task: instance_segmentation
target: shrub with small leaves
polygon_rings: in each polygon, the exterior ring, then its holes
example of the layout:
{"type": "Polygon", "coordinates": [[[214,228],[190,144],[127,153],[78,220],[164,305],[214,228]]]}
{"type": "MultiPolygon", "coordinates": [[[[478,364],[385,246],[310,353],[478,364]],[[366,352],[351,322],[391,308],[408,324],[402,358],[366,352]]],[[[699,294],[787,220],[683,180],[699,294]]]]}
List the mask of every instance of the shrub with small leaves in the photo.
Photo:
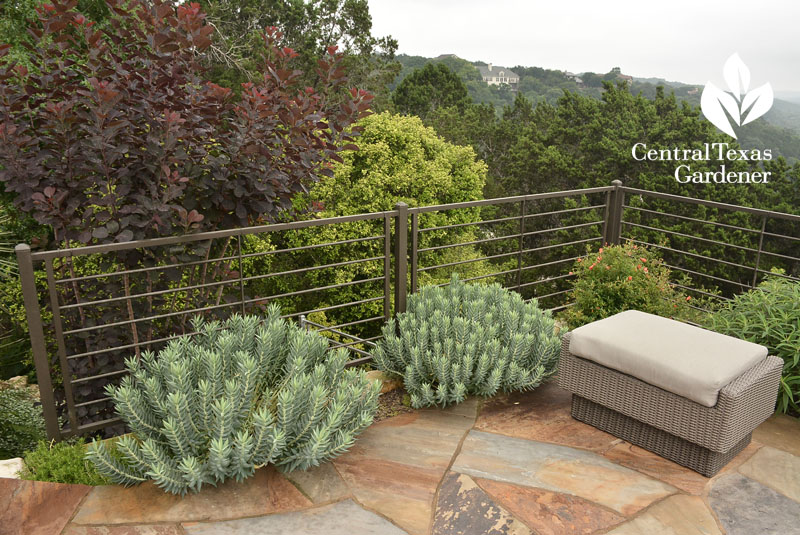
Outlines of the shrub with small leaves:
{"type": "Polygon", "coordinates": [[[86,445],[83,438],[73,441],[55,442],[39,441],[35,448],[24,455],[24,467],[20,474],[21,479],[39,481],[73,484],[94,485],[105,485],[110,483],[109,479],[99,474],[94,465],[86,459],[86,445]]]}
{"type": "Polygon", "coordinates": [[[671,272],[660,257],[650,249],[628,242],[622,245],[607,245],[576,260],[570,275],[575,275],[568,301],[575,302],[560,315],[571,329],[627,310],[636,310],[666,317],[685,318],[693,317],[690,305],[691,298],[678,290],[670,279],[671,272]]]}
{"type": "Polygon", "coordinates": [[[6,459],[20,456],[24,452],[35,447],[38,441],[45,438],[45,426],[41,408],[34,404],[35,400],[24,390],[8,388],[0,391],[0,459],[6,459]]]}
{"type": "Polygon", "coordinates": [[[463,401],[468,395],[492,396],[499,391],[507,392],[533,389],[555,372],[561,339],[555,332],[555,324],[550,312],[541,310],[536,300],[525,302],[519,294],[507,290],[498,285],[466,285],[455,274],[447,287],[425,287],[418,293],[409,296],[407,310],[388,322],[374,355],[376,365],[382,370],[402,377],[414,408],[436,405],[443,406],[463,401]]]}
{"type": "Polygon", "coordinates": [[[782,358],[784,363],[777,405],[777,410],[784,413],[789,411],[800,412],[800,283],[781,278],[779,274],[770,277],[760,284],[757,288],[736,296],[730,301],[725,302],[706,316],[703,322],[709,329],[766,346],[771,354],[782,358]]]}
{"type": "Polygon", "coordinates": [[[329,351],[326,339],[312,331],[305,331],[281,318],[280,308],[272,304],[264,321],[255,316],[234,316],[222,323],[194,319],[193,328],[199,334],[174,340],[157,355],[147,352],[139,360],[130,359],[125,362],[130,373],[119,385],[106,388],[118,412],[133,432],[116,440],[114,453],[98,440],[88,447],[88,456],[102,473],[118,484],[131,485],[150,479],[167,492],[181,494],[234,477],[238,482],[254,474],[255,469],[270,463],[285,471],[309,468],[345,452],[354,442],[358,434],[371,423],[376,410],[379,385],[367,379],[363,371],[343,368],[348,358],[347,349],[329,351]]]}

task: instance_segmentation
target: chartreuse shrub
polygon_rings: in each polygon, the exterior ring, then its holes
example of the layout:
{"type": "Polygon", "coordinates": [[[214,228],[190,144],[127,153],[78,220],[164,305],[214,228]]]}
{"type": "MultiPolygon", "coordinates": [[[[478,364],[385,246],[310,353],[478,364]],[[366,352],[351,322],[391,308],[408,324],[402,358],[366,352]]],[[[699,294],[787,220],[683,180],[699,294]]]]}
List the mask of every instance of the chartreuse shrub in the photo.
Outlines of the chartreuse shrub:
{"type": "Polygon", "coordinates": [[[0,459],[6,459],[20,456],[24,452],[35,447],[38,441],[45,438],[45,426],[41,409],[34,404],[34,399],[24,390],[9,388],[0,391],[0,459]]]}
{"type": "Polygon", "coordinates": [[[20,474],[21,479],[62,483],[90,485],[102,485],[109,484],[110,480],[99,473],[93,464],[86,459],[86,445],[83,438],[72,441],[50,442],[43,440],[39,441],[35,448],[24,455],[24,467],[20,474]]]}
{"type": "Polygon", "coordinates": [[[279,308],[272,304],[263,322],[257,317],[236,315],[222,323],[194,319],[193,326],[198,335],[174,340],[157,355],[147,351],[140,360],[130,359],[125,362],[130,373],[119,386],[106,388],[117,411],[133,432],[117,439],[113,452],[98,440],[88,447],[88,456],[100,472],[118,484],[129,485],[150,479],[166,491],[180,495],[230,478],[242,480],[252,475],[256,468],[270,463],[285,471],[311,467],[347,451],[361,431],[371,423],[377,407],[378,384],[367,380],[362,370],[345,370],[347,350],[329,351],[325,337],[303,330],[281,318],[279,308]]]}
{"type": "Polygon", "coordinates": [[[526,303],[519,294],[504,289],[499,285],[466,285],[455,274],[447,287],[426,286],[418,293],[409,296],[407,310],[386,324],[374,355],[375,363],[381,370],[401,376],[415,408],[434,405],[444,406],[462,401],[469,395],[491,396],[499,391],[531,390],[555,372],[560,343],[550,311],[542,311],[535,300],[526,303]]]}
{"type": "Polygon", "coordinates": [[[770,354],[783,358],[784,364],[777,406],[779,412],[800,411],[800,283],[776,276],[772,276],[760,284],[757,288],[736,296],[731,300],[722,304],[706,316],[704,323],[709,329],[766,346],[770,354]]]}
{"type": "Polygon", "coordinates": [[[689,304],[690,298],[677,289],[670,279],[671,273],[660,257],[650,249],[628,242],[621,245],[604,246],[575,261],[571,274],[575,275],[568,299],[575,303],[562,313],[561,317],[571,329],[627,310],[636,310],[666,317],[689,318],[693,315],[689,304]]]}

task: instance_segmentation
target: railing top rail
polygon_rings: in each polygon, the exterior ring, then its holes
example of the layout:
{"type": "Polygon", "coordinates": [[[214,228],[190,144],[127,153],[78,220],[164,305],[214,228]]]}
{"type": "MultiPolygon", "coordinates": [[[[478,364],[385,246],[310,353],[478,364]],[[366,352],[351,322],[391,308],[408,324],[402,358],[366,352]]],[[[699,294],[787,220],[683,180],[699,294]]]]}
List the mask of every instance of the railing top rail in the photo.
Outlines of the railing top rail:
{"type": "Polygon", "coordinates": [[[800,222],[800,216],[791,214],[725,203],[683,196],[622,186],[622,190],[626,193],[641,195],[679,202],[683,202],[719,208],[732,211],[743,212],[768,217],[787,220],[796,222],[800,222]]]}
{"type": "Polygon", "coordinates": [[[81,256],[92,254],[140,248],[174,245],[193,242],[202,241],[269,232],[273,232],[368,220],[375,220],[397,215],[397,210],[388,211],[297,221],[206,232],[201,233],[116,243],[35,252],[31,254],[33,261],[40,261],[55,258],[81,256]]]}
{"type": "MultiPolygon", "coordinates": [[[[159,238],[154,238],[127,242],[33,252],[31,256],[33,261],[41,261],[55,258],[70,257],[141,248],[175,245],[187,243],[269,232],[274,232],[368,220],[375,220],[398,215],[398,210],[387,211],[335,217],[255,226],[159,238]]],[[[446,210],[512,203],[524,201],[532,201],[602,193],[616,190],[614,185],[599,187],[534,194],[410,208],[408,210],[409,214],[419,214],[446,210]]],[[[702,205],[791,221],[800,222],[800,216],[795,215],[695,198],[622,186],[620,189],[626,193],[702,205]]]]}
{"type": "Polygon", "coordinates": [[[502,204],[526,201],[531,201],[574,196],[579,195],[587,195],[599,193],[603,193],[614,190],[615,186],[603,186],[599,187],[533,194],[514,196],[510,197],[498,198],[428,206],[409,208],[409,213],[426,213],[430,212],[454,209],[478,207],[488,205],[502,204]]]}

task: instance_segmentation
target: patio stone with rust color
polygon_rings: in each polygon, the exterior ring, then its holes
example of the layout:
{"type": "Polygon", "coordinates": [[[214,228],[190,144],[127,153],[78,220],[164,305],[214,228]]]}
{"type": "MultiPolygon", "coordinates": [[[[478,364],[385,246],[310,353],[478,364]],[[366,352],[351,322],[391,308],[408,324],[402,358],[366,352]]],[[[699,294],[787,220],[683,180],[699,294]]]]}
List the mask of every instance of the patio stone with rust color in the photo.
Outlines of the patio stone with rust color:
{"type": "Polygon", "coordinates": [[[188,535],[396,535],[406,535],[404,531],[383,518],[360,507],[350,499],[337,503],[308,510],[220,522],[183,524],[183,528],[188,535]]]}
{"type": "Polygon", "coordinates": [[[4,535],[47,535],[58,534],[69,521],[81,501],[92,488],[84,485],[69,485],[54,483],[3,478],[0,481],[0,532],[4,535]]]}
{"type": "Polygon", "coordinates": [[[286,478],[299,488],[301,492],[315,504],[319,504],[332,501],[337,501],[347,497],[350,493],[347,486],[338,474],[334,466],[331,462],[327,462],[319,466],[310,468],[304,471],[299,470],[285,474],[286,478]]]}
{"type": "Polygon", "coordinates": [[[271,466],[256,471],[254,476],[240,483],[230,480],[216,487],[204,486],[200,493],[189,493],[182,497],[166,493],[151,482],[147,482],[135,487],[103,486],[92,489],[73,520],[74,523],[104,525],[128,523],[146,523],[218,520],[266,514],[303,508],[313,504],[271,466]]]}
{"type": "Polygon", "coordinates": [[[335,466],[357,500],[367,507],[385,516],[413,535],[428,534],[435,492],[451,461],[460,441],[474,423],[474,418],[461,415],[465,413],[463,409],[459,411],[421,411],[399,415],[377,423],[366,430],[349,452],[334,461],[335,466]]]}
{"type": "Polygon", "coordinates": [[[633,470],[616,465],[594,453],[558,445],[536,442],[478,431],[470,431],[451,470],[477,477],[501,481],[578,496],[610,508],[625,515],[633,514],[655,501],[676,492],[672,486],[645,476],[633,470]]]}
{"type": "Polygon", "coordinates": [[[614,463],[630,468],[649,476],[662,481],[693,495],[700,495],[710,479],[690,469],[677,464],[656,454],[627,442],[622,442],[604,453],[603,456],[614,463]]]}
{"type": "Polygon", "coordinates": [[[60,535],[181,535],[185,534],[178,524],[163,524],[117,525],[105,526],[83,525],[69,524],[60,535]]]}
{"type": "Polygon", "coordinates": [[[655,505],[634,519],[607,533],[610,535],[722,535],[713,516],[699,496],[675,495],[655,505]]]}
{"type": "MultiPolygon", "coordinates": [[[[739,467],[739,472],[746,476],[778,491],[784,495],[800,503],[800,458],[783,451],[766,446],[764,446],[747,461],[739,467]]],[[[797,522],[800,523],[800,517],[797,522]]]]}
{"type": "Polygon", "coordinates": [[[753,433],[753,440],[761,444],[785,451],[794,455],[800,457],[800,420],[783,414],[773,416],[760,425],[753,433]]]}
{"type": "Polygon", "coordinates": [[[546,490],[519,486],[487,479],[476,479],[476,483],[493,499],[517,518],[535,531],[539,535],[587,535],[610,527],[625,521],[624,517],[610,510],[578,497],[546,490]]]}
{"type": "Polygon", "coordinates": [[[531,391],[500,396],[486,401],[476,423],[475,429],[525,439],[553,443],[600,452],[607,450],[620,441],[616,437],[572,418],[571,413],[571,394],[561,388],[553,381],[531,391]]]}
{"type": "Polygon", "coordinates": [[[800,504],[761,484],[740,474],[731,473],[716,479],[709,494],[709,502],[727,535],[800,535],[800,504]]]}
{"type": "Polygon", "coordinates": [[[432,535],[463,535],[467,534],[496,535],[532,535],[531,530],[496,503],[468,476],[451,472],[446,475],[439,491],[432,535]]]}
{"type": "Polygon", "coordinates": [[[437,487],[444,471],[430,468],[421,468],[386,460],[365,458],[336,461],[337,469],[348,484],[355,498],[363,505],[383,515],[413,535],[423,535],[428,532],[432,511],[432,505],[437,487]]]}

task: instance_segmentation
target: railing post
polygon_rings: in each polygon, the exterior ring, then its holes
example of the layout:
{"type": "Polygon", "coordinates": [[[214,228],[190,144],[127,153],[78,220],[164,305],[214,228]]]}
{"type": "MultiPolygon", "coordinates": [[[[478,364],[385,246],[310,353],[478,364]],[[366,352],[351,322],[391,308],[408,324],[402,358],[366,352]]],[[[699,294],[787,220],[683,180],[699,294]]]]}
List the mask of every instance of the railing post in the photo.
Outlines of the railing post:
{"type": "Polygon", "coordinates": [[[395,222],[395,305],[394,309],[395,315],[406,311],[406,306],[408,275],[408,205],[403,202],[397,202],[394,209],[398,212],[395,222]]]}
{"type": "Polygon", "coordinates": [[[621,238],[622,216],[624,201],[624,193],[622,189],[622,182],[619,180],[615,180],[611,182],[614,188],[607,197],[606,219],[604,227],[605,228],[603,241],[610,245],[616,245],[620,244],[621,238]]]}
{"type": "MultiPolygon", "coordinates": [[[[47,353],[37,290],[36,289],[32,259],[30,246],[26,244],[20,244],[15,247],[19,268],[21,286],[31,342],[33,358],[36,371],[45,424],[46,433],[49,439],[60,439],[61,435],[56,408],[49,361],[47,353]]],[[[69,380],[69,375],[67,371],[64,375],[64,381],[69,380]]]]}

